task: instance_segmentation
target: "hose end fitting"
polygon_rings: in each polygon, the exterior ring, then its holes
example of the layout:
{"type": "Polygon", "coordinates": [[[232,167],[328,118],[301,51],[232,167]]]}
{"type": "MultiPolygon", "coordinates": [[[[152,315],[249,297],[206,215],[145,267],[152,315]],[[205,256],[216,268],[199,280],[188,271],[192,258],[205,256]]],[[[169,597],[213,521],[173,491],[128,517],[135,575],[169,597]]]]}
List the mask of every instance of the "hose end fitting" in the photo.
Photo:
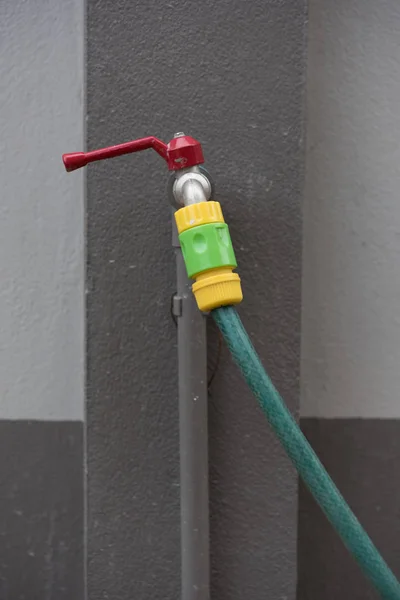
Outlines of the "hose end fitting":
{"type": "Polygon", "coordinates": [[[229,268],[220,268],[211,270],[196,277],[196,282],[193,284],[192,289],[195,296],[198,307],[202,312],[207,312],[219,307],[239,304],[243,299],[240,276],[229,268]]]}

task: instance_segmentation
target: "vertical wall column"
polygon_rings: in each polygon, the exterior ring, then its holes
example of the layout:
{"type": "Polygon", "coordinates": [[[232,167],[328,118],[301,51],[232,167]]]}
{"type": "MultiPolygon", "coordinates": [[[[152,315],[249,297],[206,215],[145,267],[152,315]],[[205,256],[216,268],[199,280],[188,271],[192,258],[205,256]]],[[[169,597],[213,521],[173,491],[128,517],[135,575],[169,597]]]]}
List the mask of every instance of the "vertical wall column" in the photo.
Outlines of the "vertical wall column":
{"type": "MultiPolygon", "coordinates": [[[[305,4],[296,0],[277,2],[231,0],[196,2],[88,1],[88,147],[93,148],[152,134],[168,141],[175,131],[184,131],[200,140],[233,238],[246,297],[240,312],[262,358],[293,412],[299,408],[300,286],[301,282],[301,200],[303,181],[303,115],[305,64],[305,4]]],[[[167,174],[163,161],[152,151],[91,165],[88,169],[88,423],[88,597],[117,597],[121,600],[180,597],[178,402],[176,329],[170,313],[170,298],[176,290],[175,261],[170,242],[170,209],[166,193],[167,174]]],[[[209,410],[209,431],[212,597],[223,599],[296,598],[297,478],[225,349],[219,369],[212,385],[209,410]]],[[[210,361],[214,360],[216,331],[210,326],[210,361]]]]}

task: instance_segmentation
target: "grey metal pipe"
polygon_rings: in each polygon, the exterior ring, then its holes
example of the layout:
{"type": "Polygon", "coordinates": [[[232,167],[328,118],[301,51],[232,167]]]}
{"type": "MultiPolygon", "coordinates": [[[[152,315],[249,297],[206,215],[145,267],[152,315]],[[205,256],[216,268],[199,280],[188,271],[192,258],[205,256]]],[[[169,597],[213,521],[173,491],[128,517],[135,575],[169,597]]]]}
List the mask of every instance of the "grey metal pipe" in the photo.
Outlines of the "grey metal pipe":
{"type": "Polygon", "coordinates": [[[206,318],[198,309],[191,287],[192,282],[188,279],[175,225],[173,221],[173,244],[176,256],[177,282],[177,293],[174,299],[174,313],[177,317],[178,337],[179,412],[180,426],[180,485],[181,507],[181,600],[209,600],[210,594],[209,537],[208,449],[208,427],[207,404],[208,400],[207,377],[206,318]]]}

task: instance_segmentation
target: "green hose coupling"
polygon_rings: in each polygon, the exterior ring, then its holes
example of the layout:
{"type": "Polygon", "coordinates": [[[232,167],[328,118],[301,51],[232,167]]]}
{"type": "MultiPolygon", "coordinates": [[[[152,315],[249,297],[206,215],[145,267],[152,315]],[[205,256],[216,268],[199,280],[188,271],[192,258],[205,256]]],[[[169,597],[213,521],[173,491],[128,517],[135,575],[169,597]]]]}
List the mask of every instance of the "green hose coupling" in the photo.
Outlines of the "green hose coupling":
{"type": "Polygon", "coordinates": [[[208,311],[220,306],[238,304],[243,298],[239,275],[232,272],[237,265],[228,227],[224,220],[219,202],[208,201],[189,205],[179,210],[175,214],[179,237],[188,277],[196,280],[192,288],[196,298],[199,309],[203,311],[208,311]]]}
{"type": "Polygon", "coordinates": [[[179,238],[186,266],[187,272],[189,278],[195,278],[198,274],[211,269],[215,269],[223,267],[228,267],[235,268],[237,265],[228,227],[226,223],[211,223],[198,226],[187,230],[181,233],[179,238]]]}

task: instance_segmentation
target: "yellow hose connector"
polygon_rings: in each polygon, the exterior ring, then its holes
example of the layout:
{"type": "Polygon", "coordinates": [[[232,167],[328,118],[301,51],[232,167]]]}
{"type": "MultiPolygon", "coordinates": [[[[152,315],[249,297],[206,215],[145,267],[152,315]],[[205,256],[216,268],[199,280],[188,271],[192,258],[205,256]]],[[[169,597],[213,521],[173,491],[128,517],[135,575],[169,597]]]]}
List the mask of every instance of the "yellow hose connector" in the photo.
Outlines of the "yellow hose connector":
{"type": "Polygon", "coordinates": [[[232,272],[237,265],[228,228],[224,220],[220,204],[213,201],[209,201],[189,205],[177,211],[175,217],[180,242],[189,278],[195,279],[192,289],[200,310],[206,312],[221,306],[238,304],[242,301],[243,297],[239,275],[232,272]]]}

